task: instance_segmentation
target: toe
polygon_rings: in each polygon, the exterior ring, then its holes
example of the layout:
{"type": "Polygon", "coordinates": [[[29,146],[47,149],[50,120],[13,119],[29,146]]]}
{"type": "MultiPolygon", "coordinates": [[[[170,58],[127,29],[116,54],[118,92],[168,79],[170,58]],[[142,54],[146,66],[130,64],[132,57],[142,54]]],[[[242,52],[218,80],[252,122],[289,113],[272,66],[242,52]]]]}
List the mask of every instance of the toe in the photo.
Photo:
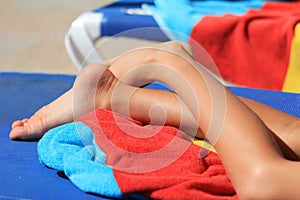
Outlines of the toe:
{"type": "Polygon", "coordinates": [[[26,123],[25,122],[24,126],[17,126],[11,130],[10,135],[9,134],[10,139],[15,140],[19,140],[17,139],[24,140],[30,140],[37,139],[41,138],[43,134],[38,132],[38,133],[33,132],[31,128],[30,130],[30,126],[25,126],[26,123]]]}
{"type": "Polygon", "coordinates": [[[18,126],[22,125],[22,121],[21,120],[17,120],[13,122],[11,126],[12,128],[16,128],[14,127],[18,126]]]}
{"type": "Polygon", "coordinates": [[[14,128],[19,126],[23,126],[25,122],[26,124],[28,120],[29,119],[24,119],[22,120],[17,120],[13,122],[11,127],[14,128]]]}
{"type": "Polygon", "coordinates": [[[22,126],[16,126],[11,130],[10,134],[10,138],[13,139],[20,139],[22,136],[27,134],[27,130],[22,126]]]}

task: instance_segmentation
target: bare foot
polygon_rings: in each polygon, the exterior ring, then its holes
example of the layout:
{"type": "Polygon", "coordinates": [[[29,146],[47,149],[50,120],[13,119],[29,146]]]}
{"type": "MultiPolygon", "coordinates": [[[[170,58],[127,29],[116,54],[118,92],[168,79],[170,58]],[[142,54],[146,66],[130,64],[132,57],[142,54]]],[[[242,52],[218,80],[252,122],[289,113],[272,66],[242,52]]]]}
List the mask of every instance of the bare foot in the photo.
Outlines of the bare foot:
{"type": "MultiPolygon", "coordinates": [[[[74,88],[72,88],[54,101],[38,110],[35,114],[28,119],[18,120],[12,123],[12,129],[10,133],[10,138],[13,139],[29,140],[38,139],[42,137],[46,131],[57,126],[74,121],[73,110],[73,106],[72,101],[74,96],[73,93],[74,88]]],[[[102,75],[98,83],[97,88],[97,94],[96,96],[97,100],[95,104],[91,108],[99,108],[110,109],[110,100],[112,92],[113,85],[117,84],[118,81],[112,73],[107,69],[106,69],[102,75]]],[[[93,65],[91,66],[87,66],[84,73],[78,75],[83,79],[89,79],[92,74],[95,76],[95,73],[85,73],[87,71],[94,72],[99,66],[101,69],[101,65],[93,65]]],[[[80,87],[89,90],[89,83],[80,87]]],[[[85,114],[93,110],[86,110],[85,114]]]]}
{"type": "Polygon", "coordinates": [[[10,133],[10,138],[13,139],[31,140],[40,138],[51,126],[47,120],[46,113],[47,113],[47,109],[48,108],[44,107],[41,109],[31,117],[28,119],[18,120],[12,123],[12,129],[10,133]]]}

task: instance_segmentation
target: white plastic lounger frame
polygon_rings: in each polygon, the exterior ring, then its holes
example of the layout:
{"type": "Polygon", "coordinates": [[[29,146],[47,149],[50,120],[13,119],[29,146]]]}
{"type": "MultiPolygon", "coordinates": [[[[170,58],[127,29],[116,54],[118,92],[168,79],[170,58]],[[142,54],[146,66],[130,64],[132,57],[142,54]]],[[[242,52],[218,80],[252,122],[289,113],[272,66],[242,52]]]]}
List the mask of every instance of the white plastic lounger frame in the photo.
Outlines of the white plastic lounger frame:
{"type": "Polygon", "coordinates": [[[142,3],[152,3],[152,0],[120,0],[115,3],[102,7],[98,8],[93,11],[86,12],[82,14],[74,21],[65,37],[65,45],[68,53],[71,59],[78,69],[80,70],[88,64],[104,61],[105,56],[100,54],[100,52],[96,50],[95,45],[96,41],[102,37],[107,36],[112,36],[137,38],[152,41],[167,41],[169,39],[158,26],[154,18],[142,8],[142,3]],[[155,27],[153,29],[147,29],[155,27]]]}
{"type": "Polygon", "coordinates": [[[99,12],[98,13],[94,12],[87,12],[80,15],[72,24],[68,32],[65,37],[65,45],[68,53],[72,61],[76,66],[80,70],[88,64],[102,61],[103,60],[99,53],[95,50],[94,43],[96,39],[100,37],[100,25],[102,20],[103,14],[99,12]]]}

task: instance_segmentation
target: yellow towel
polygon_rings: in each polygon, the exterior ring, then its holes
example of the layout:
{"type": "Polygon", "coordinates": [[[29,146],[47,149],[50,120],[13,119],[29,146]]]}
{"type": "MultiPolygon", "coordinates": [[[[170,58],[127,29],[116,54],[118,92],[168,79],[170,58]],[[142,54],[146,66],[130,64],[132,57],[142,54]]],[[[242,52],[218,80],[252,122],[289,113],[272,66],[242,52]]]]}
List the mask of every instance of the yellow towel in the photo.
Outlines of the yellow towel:
{"type": "Polygon", "coordinates": [[[208,150],[216,153],[216,151],[212,145],[207,142],[203,140],[200,140],[196,139],[192,141],[194,142],[193,143],[204,148],[208,150]]]}
{"type": "Polygon", "coordinates": [[[288,92],[293,92],[300,93],[300,23],[298,23],[295,28],[295,34],[292,42],[291,49],[290,57],[290,61],[287,73],[283,87],[283,91],[288,92]]]}

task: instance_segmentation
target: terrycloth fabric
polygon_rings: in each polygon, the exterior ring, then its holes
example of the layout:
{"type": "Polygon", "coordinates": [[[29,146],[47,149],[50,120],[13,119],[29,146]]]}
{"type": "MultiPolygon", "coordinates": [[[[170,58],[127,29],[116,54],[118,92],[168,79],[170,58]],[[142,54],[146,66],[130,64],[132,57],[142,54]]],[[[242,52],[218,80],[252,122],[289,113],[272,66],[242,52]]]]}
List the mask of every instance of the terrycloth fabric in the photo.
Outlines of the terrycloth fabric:
{"type": "Polygon", "coordinates": [[[82,190],[86,192],[90,192],[100,194],[104,194],[109,197],[115,197],[117,198],[122,196],[122,194],[113,175],[113,169],[109,166],[105,165],[106,156],[104,152],[95,145],[94,136],[91,129],[83,123],[79,122],[68,124],[50,130],[38,143],[38,149],[39,159],[49,167],[64,172],[73,183],[82,190]]]}
{"type": "Polygon", "coordinates": [[[148,125],[144,126],[137,122],[133,122],[128,118],[110,111],[99,109],[81,118],[76,122],[58,127],[51,130],[41,139],[38,145],[38,151],[41,162],[52,168],[63,171],[75,185],[85,192],[91,192],[115,198],[127,196],[138,198],[147,197],[158,199],[237,199],[237,196],[220,160],[216,154],[211,152],[204,158],[199,157],[200,147],[193,144],[187,136],[173,127],[164,126],[164,127],[148,125]]]}
{"type": "Polygon", "coordinates": [[[193,27],[203,17],[207,15],[220,16],[226,13],[230,13],[238,15],[241,15],[248,11],[251,8],[260,8],[263,4],[264,0],[249,0],[245,1],[219,0],[178,0],[154,0],[154,5],[143,5],[143,8],[149,12],[154,17],[156,21],[169,38],[175,40],[179,40],[187,42],[193,27]]]}
{"type": "MultiPolygon", "coordinates": [[[[236,84],[256,88],[282,90],[289,64],[291,43],[294,36],[294,31],[296,24],[300,22],[300,2],[268,2],[259,10],[251,10],[242,16],[226,15],[221,17],[211,16],[204,17],[193,29],[191,34],[191,38],[199,43],[206,49],[213,59],[218,67],[223,79],[236,84]]],[[[190,42],[193,45],[192,39],[190,42]]]]}
{"type": "Polygon", "coordinates": [[[300,93],[300,80],[299,82],[300,74],[300,23],[298,23],[295,29],[295,34],[292,43],[290,56],[290,60],[288,69],[287,74],[285,78],[283,89],[283,91],[288,92],[295,92],[300,93]]]}

